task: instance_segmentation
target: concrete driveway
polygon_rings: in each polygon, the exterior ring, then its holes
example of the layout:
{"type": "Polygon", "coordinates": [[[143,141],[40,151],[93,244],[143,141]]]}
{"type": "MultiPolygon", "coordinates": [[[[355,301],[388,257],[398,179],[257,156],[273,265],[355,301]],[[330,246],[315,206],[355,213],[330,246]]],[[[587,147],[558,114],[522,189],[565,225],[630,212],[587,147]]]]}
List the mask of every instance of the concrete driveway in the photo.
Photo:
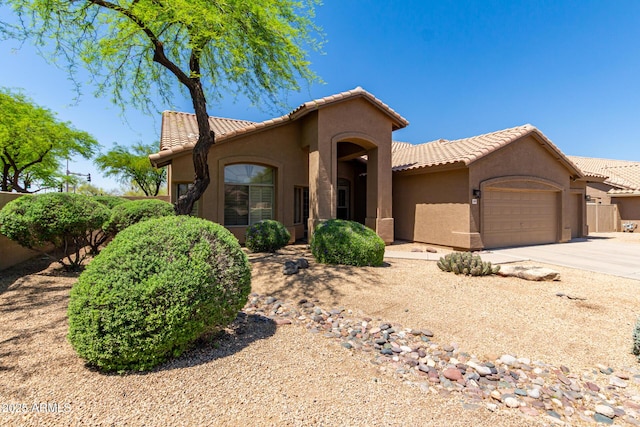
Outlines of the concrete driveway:
{"type": "Polygon", "coordinates": [[[604,237],[590,237],[588,238],[575,239],[570,242],[545,245],[500,249],[494,249],[481,252],[482,259],[494,263],[503,263],[529,260],[612,275],[622,277],[640,280],[640,243],[627,243],[604,237]]]}

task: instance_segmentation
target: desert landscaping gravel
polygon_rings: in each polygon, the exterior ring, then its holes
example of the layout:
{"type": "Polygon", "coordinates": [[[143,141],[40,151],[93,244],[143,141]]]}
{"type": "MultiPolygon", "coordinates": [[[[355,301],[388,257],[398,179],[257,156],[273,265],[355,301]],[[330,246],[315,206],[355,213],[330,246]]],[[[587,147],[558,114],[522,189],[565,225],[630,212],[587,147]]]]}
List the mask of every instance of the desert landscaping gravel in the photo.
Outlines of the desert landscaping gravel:
{"type": "Polygon", "coordinates": [[[638,281],[550,266],[562,273],[560,282],[529,282],[514,278],[493,277],[468,278],[440,272],[432,261],[392,259],[381,268],[316,265],[304,245],[290,246],[274,254],[252,254],[254,294],[236,322],[218,339],[200,342],[192,351],[150,373],[106,375],[85,366],[67,342],[66,308],[69,291],[76,279],[38,261],[0,272],[0,425],[458,425],[462,426],[593,425],[597,422],[635,425],[640,411],[640,370],[631,352],[631,336],[639,308],[638,281]],[[307,258],[310,266],[293,275],[281,274],[285,261],[307,258]]]}

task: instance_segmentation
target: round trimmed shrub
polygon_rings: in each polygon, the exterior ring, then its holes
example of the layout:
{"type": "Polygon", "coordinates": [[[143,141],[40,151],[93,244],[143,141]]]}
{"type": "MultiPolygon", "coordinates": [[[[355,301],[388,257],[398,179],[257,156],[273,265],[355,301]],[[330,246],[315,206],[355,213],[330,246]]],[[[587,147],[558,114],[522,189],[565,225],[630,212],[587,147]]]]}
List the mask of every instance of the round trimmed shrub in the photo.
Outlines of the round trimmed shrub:
{"type": "Polygon", "coordinates": [[[273,252],[287,245],[291,236],[289,232],[283,224],[274,220],[263,220],[247,228],[245,246],[252,252],[273,252]]]}
{"type": "Polygon", "coordinates": [[[110,209],[111,209],[116,206],[126,202],[129,200],[121,197],[108,195],[103,195],[101,196],[93,196],[93,199],[98,202],[101,203],[110,209]]]}
{"type": "Polygon", "coordinates": [[[84,247],[90,245],[92,236],[97,231],[101,230],[102,225],[109,217],[109,209],[89,196],[71,193],[47,193],[38,195],[24,195],[6,204],[0,212],[0,233],[28,248],[36,248],[51,244],[58,248],[66,248],[67,252],[62,254],[62,263],[65,268],[79,268],[84,257],[81,251],[84,247]]]}
{"type": "Polygon", "coordinates": [[[316,229],[311,240],[311,250],[314,257],[319,263],[361,266],[380,266],[383,262],[385,243],[374,231],[357,222],[335,219],[321,223],[316,229]]]}
{"type": "Polygon", "coordinates": [[[126,201],[111,208],[111,216],[105,223],[103,227],[105,231],[115,234],[136,223],[153,218],[176,215],[172,204],[158,199],[141,199],[137,200],[126,201]]]}
{"type": "Polygon", "coordinates": [[[251,277],[250,265],[236,238],[224,227],[206,220],[187,216],[173,216],[148,220],[135,224],[119,233],[114,239],[86,268],[71,291],[68,311],[69,325],[68,338],[78,354],[90,364],[106,371],[148,370],[172,357],[177,357],[202,335],[218,331],[232,322],[248,299],[251,277]]]}

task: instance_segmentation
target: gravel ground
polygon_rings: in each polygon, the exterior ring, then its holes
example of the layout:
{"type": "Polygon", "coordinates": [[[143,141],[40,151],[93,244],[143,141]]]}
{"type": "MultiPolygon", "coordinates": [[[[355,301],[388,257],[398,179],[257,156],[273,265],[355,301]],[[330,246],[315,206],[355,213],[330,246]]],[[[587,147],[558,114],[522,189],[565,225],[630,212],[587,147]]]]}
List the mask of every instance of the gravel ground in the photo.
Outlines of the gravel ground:
{"type": "MultiPolygon", "coordinates": [[[[231,328],[219,342],[200,343],[193,351],[149,374],[105,375],[85,367],[66,340],[68,294],[77,277],[65,275],[40,260],[0,273],[0,425],[424,425],[497,426],[546,425],[549,419],[526,417],[513,410],[465,409],[454,392],[447,398],[406,385],[370,364],[370,355],[348,350],[296,324],[277,326],[272,320],[249,314],[243,334],[231,328]]],[[[324,308],[345,307],[356,313],[414,328],[429,328],[439,343],[452,343],[488,361],[506,353],[569,368],[573,371],[592,370],[597,363],[617,369],[638,365],[630,352],[632,331],[638,311],[637,281],[554,267],[562,273],[562,282],[534,283],[512,278],[465,278],[439,272],[432,261],[391,260],[382,268],[364,268],[312,265],[295,276],[282,276],[283,261],[309,255],[304,246],[290,246],[275,255],[252,255],[254,292],[292,301],[315,297],[324,308]],[[559,292],[584,299],[571,299],[555,296],[559,292]]],[[[630,384],[628,391],[637,393],[637,384],[630,384]]]]}

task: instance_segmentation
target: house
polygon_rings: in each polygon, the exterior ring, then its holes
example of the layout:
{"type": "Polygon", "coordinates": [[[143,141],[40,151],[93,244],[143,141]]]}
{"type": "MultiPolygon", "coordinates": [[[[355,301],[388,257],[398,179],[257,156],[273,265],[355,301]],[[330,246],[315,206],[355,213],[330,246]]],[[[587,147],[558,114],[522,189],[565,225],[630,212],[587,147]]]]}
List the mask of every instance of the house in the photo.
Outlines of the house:
{"type": "Polygon", "coordinates": [[[587,197],[589,202],[587,206],[589,229],[593,231],[621,231],[623,223],[635,223],[640,225],[640,162],[573,156],[567,157],[580,168],[589,179],[587,186],[587,197]]]}
{"type": "MultiPolygon", "coordinates": [[[[332,218],[356,220],[373,229],[388,243],[402,239],[473,250],[494,247],[566,241],[586,233],[584,206],[586,184],[582,172],[541,132],[530,124],[457,141],[440,140],[418,145],[392,141],[392,132],[408,125],[408,121],[363,88],[356,89],[308,102],[286,115],[259,123],[214,117],[209,120],[217,139],[209,154],[211,183],[194,209],[194,214],[222,224],[243,242],[247,226],[263,219],[277,219],[288,228],[294,241],[309,235],[320,222],[332,218]]],[[[167,165],[170,197],[174,202],[188,187],[194,175],[191,154],[198,133],[195,115],[168,111],[163,113],[160,151],[150,156],[151,163],[159,167],[167,165]]]]}

